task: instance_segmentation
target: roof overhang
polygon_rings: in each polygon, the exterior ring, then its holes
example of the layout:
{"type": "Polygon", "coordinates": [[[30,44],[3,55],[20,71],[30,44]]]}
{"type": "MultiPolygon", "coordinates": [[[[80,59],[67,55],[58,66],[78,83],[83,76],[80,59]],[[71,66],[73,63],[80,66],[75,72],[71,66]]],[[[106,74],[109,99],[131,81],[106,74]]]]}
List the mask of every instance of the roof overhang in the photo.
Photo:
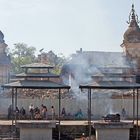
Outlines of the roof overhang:
{"type": "Polygon", "coordinates": [[[140,84],[132,82],[124,81],[102,81],[98,82],[94,82],[89,84],[81,84],[79,87],[79,88],[84,89],[136,89],[140,88],[140,84]]]}
{"type": "Polygon", "coordinates": [[[42,80],[43,81],[37,80],[23,80],[15,82],[14,82],[6,84],[5,84],[1,87],[6,88],[17,88],[24,89],[22,88],[31,89],[70,89],[70,86],[66,85],[62,83],[56,83],[51,81],[47,81],[46,79],[46,81],[42,80]]]}

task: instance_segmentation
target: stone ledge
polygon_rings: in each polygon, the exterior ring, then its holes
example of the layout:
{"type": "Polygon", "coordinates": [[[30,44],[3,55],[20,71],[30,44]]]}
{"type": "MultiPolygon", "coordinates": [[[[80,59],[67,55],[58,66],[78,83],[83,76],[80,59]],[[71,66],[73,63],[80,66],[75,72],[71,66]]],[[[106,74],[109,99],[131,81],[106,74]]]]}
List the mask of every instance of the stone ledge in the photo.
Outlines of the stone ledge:
{"type": "Polygon", "coordinates": [[[48,121],[40,120],[42,121],[34,120],[27,120],[25,121],[17,121],[17,126],[21,128],[55,128],[56,126],[56,121],[48,121]]]}
{"type": "Polygon", "coordinates": [[[97,129],[113,129],[113,128],[117,129],[118,128],[119,129],[124,128],[122,129],[133,128],[133,124],[134,126],[133,122],[95,122],[93,125],[94,128],[97,129]]]}

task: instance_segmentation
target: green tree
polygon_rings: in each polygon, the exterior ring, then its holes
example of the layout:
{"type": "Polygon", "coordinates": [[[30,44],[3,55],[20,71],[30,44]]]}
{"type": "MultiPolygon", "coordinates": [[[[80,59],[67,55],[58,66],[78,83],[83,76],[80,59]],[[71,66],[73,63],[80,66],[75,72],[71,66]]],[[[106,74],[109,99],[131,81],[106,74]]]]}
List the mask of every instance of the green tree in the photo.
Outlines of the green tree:
{"type": "Polygon", "coordinates": [[[12,65],[12,71],[17,74],[18,73],[19,73],[23,72],[23,68],[22,70],[21,65],[30,64],[30,63],[34,63],[36,59],[34,58],[36,58],[35,55],[36,48],[31,46],[26,45],[28,44],[22,43],[16,43],[15,45],[14,43],[14,48],[10,53],[12,65]]]}

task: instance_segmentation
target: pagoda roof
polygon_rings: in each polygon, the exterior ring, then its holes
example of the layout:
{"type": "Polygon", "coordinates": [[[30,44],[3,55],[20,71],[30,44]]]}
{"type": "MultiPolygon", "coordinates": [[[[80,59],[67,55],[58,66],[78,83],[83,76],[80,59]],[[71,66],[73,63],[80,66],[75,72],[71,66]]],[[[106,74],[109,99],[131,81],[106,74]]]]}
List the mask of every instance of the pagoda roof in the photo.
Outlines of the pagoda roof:
{"type": "Polygon", "coordinates": [[[122,81],[101,81],[97,82],[93,82],[88,84],[81,84],[79,87],[79,88],[84,89],[136,89],[140,88],[140,84],[134,82],[122,81]]]}
{"type": "Polygon", "coordinates": [[[61,75],[57,75],[49,72],[50,73],[25,73],[17,74],[16,77],[19,78],[59,78],[60,76],[61,75]]]}
{"type": "Polygon", "coordinates": [[[14,82],[6,84],[5,84],[1,87],[8,88],[21,88],[36,89],[70,89],[70,86],[66,85],[62,83],[58,83],[46,80],[47,81],[41,80],[43,81],[39,80],[23,80],[15,82],[14,82]]]}
{"type": "Polygon", "coordinates": [[[54,68],[54,66],[43,64],[45,63],[34,63],[30,64],[22,65],[21,68],[31,68],[36,69],[34,68],[39,69],[49,69],[47,68],[52,69],[54,68]]]}
{"type": "Polygon", "coordinates": [[[104,73],[92,75],[91,77],[93,78],[96,77],[112,77],[116,78],[114,77],[122,78],[126,77],[127,78],[135,78],[137,76],[133,74],[117,73],[109,73],[105,72],[107,73],[104,72],[104,73]]]}

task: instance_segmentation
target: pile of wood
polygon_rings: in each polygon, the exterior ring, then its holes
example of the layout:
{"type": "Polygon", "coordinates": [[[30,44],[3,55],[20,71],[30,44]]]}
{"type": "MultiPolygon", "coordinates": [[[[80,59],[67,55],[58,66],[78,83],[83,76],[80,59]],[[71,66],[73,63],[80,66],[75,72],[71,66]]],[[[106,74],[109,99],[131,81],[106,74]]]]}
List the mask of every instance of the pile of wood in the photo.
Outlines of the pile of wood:
{"type": "MultiPolygon", "coordinates": [[[[18,98],[34,98],[45,99],[50,98],[55,99],[59,98],[59,91],[55,89],[48,89],[50,90],[46,89],[19,89],[18,88],[17,93],[18,98]]],[[[69,92],[68,90],[61,89],[61,98],[72,98],[72,96],[69,92]]],[[[1,93],[3,94],[0,94],[1,97],[5,97],[9,98],[12,97],[12,90],[5,90],[1,93]]]]}

